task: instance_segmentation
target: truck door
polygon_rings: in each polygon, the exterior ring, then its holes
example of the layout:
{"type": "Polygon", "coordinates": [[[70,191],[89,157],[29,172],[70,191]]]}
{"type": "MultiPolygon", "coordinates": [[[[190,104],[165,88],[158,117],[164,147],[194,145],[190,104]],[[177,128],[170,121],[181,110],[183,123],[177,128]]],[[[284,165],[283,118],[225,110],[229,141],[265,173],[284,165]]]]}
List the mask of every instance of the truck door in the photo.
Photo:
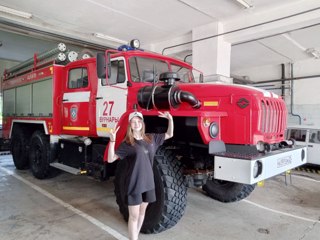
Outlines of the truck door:
{"type": "Polygon", "coordinates": [[[64,89],[62,104],[62,132],[66,134],[77,135],[88,135],[90,129],[89,114],[91,111],[89,102],[90,100],[90,87],[88,75],[88,71],[87,67],[83,66],[75,67],[68,70],[67,75],[67,80],[63,87],[64,89]]]}
{"type": "Polygon", "coordinates": [[[114,128],[118,122],[122,114],[126,112],[127,98],[128,87],[127,86],[127,79],[125,62],[124,58],[120,57],[111,60],[111,78],[117,82],[117,83],[113,85],[109,85],[105,79],[98,79],[98,85],[96,101],[96,105],[97,123],[96,122],[97,130],[97,135],[106,137],[110,135],[109,134],[110,129],[114,128]]]}

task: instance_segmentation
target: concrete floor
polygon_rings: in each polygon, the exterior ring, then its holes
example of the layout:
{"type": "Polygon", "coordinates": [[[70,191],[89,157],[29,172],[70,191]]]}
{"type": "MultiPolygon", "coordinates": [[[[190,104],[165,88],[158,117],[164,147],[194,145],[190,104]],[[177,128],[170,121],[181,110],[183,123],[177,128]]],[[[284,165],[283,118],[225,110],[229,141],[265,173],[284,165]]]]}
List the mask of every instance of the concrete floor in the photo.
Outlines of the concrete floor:
{"type": "MultiPolygon", "coordinates": [[[[67,173],[61,173],[54,178],[43,180],[36,180],[29,171],[16,171],[10,155],[0,155],[0,240],[14,240],[18,239],[29,240],[41,239],[60,240],[80,240],[93,239],[97,240],[126,239],[127,233],[127,226],[119,212],[115,199],[112,182],[98,182],[83,176],[74,176],[67,173]]],[[[206,239],[230,240],[238,239],[255,240],[260,239],[311,240],[320,239],[320,174],[300,172],[293,172],[291,179],[287,178],[288,185],[285,185],[285,176],[279,176],[266,181],[264,187],[257,187],[247,199],[239,202],[226,204],[211,199],[198,190],[189,188],[188,197],[188,203],[185,215],[175,227],[159,234],[148,235],[140,234],[140,240],[163,239],[183,240],[206,239]]]]}

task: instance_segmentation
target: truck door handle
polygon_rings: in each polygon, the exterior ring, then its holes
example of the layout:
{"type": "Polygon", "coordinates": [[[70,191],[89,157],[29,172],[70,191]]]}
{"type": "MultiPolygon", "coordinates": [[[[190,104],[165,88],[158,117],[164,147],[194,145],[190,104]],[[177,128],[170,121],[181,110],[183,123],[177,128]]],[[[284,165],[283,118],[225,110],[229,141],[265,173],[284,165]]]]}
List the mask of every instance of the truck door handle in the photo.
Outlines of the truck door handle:
{"type": "Polygon", "coordinates": [[[94,99],[98,100],[103,99],[103,97],[97,97],[94,99]]]}
{"type": "Polygon", "coordinates": [[[313,147],[313,145],[308,145],[308,147],[313,147]]]}
{"type": "Polygon", "coordinates": [[[64,99],[61,101],[65,102],[70,100],[69,99],[64,99]]]}

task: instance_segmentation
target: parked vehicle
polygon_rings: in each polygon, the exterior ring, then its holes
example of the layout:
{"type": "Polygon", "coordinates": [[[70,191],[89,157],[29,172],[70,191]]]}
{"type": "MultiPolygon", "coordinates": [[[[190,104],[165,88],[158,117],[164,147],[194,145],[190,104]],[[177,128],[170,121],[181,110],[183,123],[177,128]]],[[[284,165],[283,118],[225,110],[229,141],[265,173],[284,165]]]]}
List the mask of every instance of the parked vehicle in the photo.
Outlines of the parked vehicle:
{"type": "Polygon", "coordinates": [[[320,127],[316,126],[300,125],[297,125],[293,126],[288,126],[286,135],[288,139],[290,138],[295,140],[295,144],[299,146],[303,146],[307,147],[308,156],[307,159],[307,163],[311,164],[320,165],[320,127]]]}
{"type": "Polygon", "coordinates": [[[211,197],[223,202],[233,202],[247,197],[254,189],[256,183],[306,163],[306,148],[289,145],[284,138],[286,126],[287,113],[284,101],[276,95],[256,88],[229,84],[203,82],[201,73],[185,62],[158,54],[141,50],[136,40],[129,46],[122,46],[117,50],[109,49],[93,58],[67,60],[66,55],[73,57],[75,54],[65,54],[66,47],[60,43],[57,49],[38,55],[12,68],[5,71],[2,84],[3,94],[3,137],[11,140],[11,151],[16,169],[25,169],[29,167],[36,178],[42,179],[47,177],[52,167],[76,174],[85,174],[105,180],[114,175],[115,193],[120,210],[126,220],[128,216],[128,209],[125,203],[125,194],[126,161],[119,161],[116,172],[114,164],[108,164],[106,160],[110,129],[120,126],[117,136],[116,148],[124,138],[129,114],[134,111],[142,111],[148,132],[164,132],[167,128],[167,120],[158,117],[158,111],[170,111],[174,122],[174,137],[158,149],[154,161],[154,171],[157,201],[149,205],[142,231],[148,233],[160,232],[174,226],[183,215],[187,201],[187,187],[201,187],[211,197]]]}

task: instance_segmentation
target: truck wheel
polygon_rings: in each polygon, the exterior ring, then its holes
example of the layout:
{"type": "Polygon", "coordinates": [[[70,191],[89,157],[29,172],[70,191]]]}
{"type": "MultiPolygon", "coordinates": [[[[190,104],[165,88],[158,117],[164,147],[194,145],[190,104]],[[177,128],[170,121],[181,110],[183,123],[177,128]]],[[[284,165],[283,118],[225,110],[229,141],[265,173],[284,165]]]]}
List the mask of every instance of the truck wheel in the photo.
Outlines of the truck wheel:
{"type": "Polygon", "coordinates": [[[208,180],[204,186],[203,185],[203,190],[212,198],[219,201],[224,202],[233,202],[241,200],[245,198],[250,195],[250,193],[254,190],[255,186],[256,185],[252,185],[237,183],[232,182],[217,180],[208,180]]]}
{"type": "Polygon", "coordinates": [[[19,170],[23,170],[28,168],[29,166],[28,156],[27,147],[27,140],[25,135],[21,129],[17,127],[16,127],[13,134],[11,142],[11,151],[15,167],[19,170]]]}
{"type": "MultiPolygon", "coordinates": [[[[146,213],[144,223],[140,232],[147,233],[159,233],[174,226],[179,221],[183,215],[186,207],[187,195],[187,190],[181,170],[180,163],[175,160],[173,153],[169,150],[167,150],[163,147],[159,147],[155,156],[153,170],[154,168],[154,173],[156,192],[156,202],[149,204],[146,213]]],[[[128,207],[125,202],[126,192],[125,188],[126,176],[126,160],[119,161],[114,182],[116,199],[121,213],[126,221],[128,221],[128,207]]]]}
{"type": "Polygon", "coordinates": [[[49,173],[49,171],[50,165],[49,167],[50,151],[49,140],[47,136],[41,131],[37,131],[35,132],[34,132],[31,138],[31,143],[29,153],[30,164],[31,170],[34,176],[39,179],[43,179],[47,177],[49,173]]]}

